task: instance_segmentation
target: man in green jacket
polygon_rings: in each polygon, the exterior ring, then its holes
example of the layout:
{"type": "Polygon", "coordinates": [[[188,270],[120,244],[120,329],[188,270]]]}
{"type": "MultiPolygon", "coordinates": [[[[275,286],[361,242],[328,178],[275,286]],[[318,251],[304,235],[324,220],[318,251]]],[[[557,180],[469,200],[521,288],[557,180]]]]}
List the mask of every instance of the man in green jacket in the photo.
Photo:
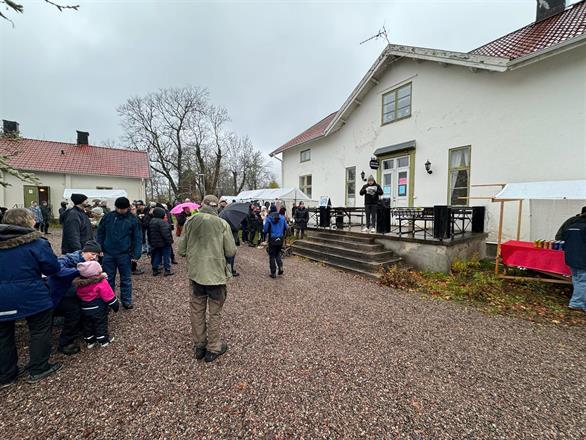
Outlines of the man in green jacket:
{"type": "Polygon", "coordinates": [[[212,195],[206,195],[203,200],[203,204],[198,213],[190,218],[185,224],[179,246],[179,254],[187,258],[188,275],[192,289],[190,301],[190,314],[196,359],[200,360],[204,358],[206,362],[211,362],[227,351],[227,344],[221,340],[221,314],[227,291],[226,286],[227,279],[226,258],[233,257],[236,252],[236,247],[230,226],[226,221],[218,217],[218,198],[212,195]],[[208,313],[208,321],[206,326],[206,309],[208,313]]]}

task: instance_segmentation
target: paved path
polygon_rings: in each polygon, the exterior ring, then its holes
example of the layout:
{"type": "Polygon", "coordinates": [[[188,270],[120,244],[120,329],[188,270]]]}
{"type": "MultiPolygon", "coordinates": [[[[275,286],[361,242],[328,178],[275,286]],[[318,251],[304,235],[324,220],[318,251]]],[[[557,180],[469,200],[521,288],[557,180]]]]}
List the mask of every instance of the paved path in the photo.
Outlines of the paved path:
{"type": "Polygon", "coordinates": [[[145,275],[135,278],[136,309],[111,316],[111,329],[117,340],[107,349],[84,350],[75,357],[54,356],[66,365],[57,375],[33,387],[23,382],[0,395],[0,438],[209,438],[397,438],[444,439],[586,438],[586,330],[545,326],[508,318],[487,316],[455,304],[400,293],[355,276],[295,258],[285,259],[285,276],[278,280],[269,279],[265,250],[240,248],[237,265],[243,276],[232,280],[225,309],[225,334],[231,350],[212,365],[193,360],[187,306],[188,292],[184,264],[179,265],[176,276],[166,280],[145,275]]]}

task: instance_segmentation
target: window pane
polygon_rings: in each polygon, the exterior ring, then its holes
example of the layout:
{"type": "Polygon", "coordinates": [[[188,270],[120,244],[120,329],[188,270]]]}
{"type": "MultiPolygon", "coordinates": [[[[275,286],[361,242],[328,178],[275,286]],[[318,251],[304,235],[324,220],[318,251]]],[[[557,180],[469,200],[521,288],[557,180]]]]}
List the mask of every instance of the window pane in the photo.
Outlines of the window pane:
{"type": "Polygon", "coordinates": [[[384,174],[383,177],[383,185],[386,186],[390,186],[392,183],[392,174],[388,173],[390,174],[384,174]]]}
{"type": "Polygon", "coordinates": [[[407,107],[409,107],[411,102],[410,96],[406,96],[408,97],[401,98],[398,102],[397,108],[400,109],[407,107]]]}
{"type": "Polygon", "coordinates": [[[309,187],[312,183],[312,177],[313,176],[310,175],[306,176],[306,185],[309,185],[309,187]]]}
{"type": "Polygon", "coordinates": [[[461,197],[466,197],[468,196],[468,192],[467,188],[457,188],[452,190],[451,194],[450,203],[452,205],[467,205],[467,199],[461,197]]]}
{"type": "Polygon", "coordinates": [[[455,178],[453,187],[457,188],[468,187],[468,170],[458,170],[460,171],[452,172],[452,176],[453,180],[455,178]]]}
{"type": "Polygon", "coordinates": [[[397,167],[399,168],[408,167],[409,165],[409,158],[408,156],[406,157],[402,157],[397,159],[397,167]]]}
{"type": "Polygon", "coordinates": [[[410,114],[410,107],[408,107],[398,110],[397,115],[397,119],[403,118],[409,116],[410,114]]]}
{"type": "Polygon", "coordinates": [[[398,90],[398,98],[400,99],[411,95],[411,84],[409,84],[409,85],[402,87],[398,90]]]}
{"type": "Polygon", "coordinates": [[[394,111],[395,107],[394,102],[390,104],[388,104],[383,106],[383,113],[388,113],[394,111]]]}
{"type": "Polygon", "coordinates": [[[383,121],[384,123],[391,122],[395,119],[395,113],[393,112],[389,112],[383,116],[383,121]]]}
{"type": "Polygon", "coordinates": [[[354,167],[350,168],[347,168],[347,180],[350,181],[355,181],[356,175],[356,168],[354,167]]]}
{"type": "Polygon", "coordinates": [[[390,103],[394,103],[395,97],[395,93],[389,93],[383,96],[383,105],[389,104],[390,103]]]}
{"type": "Polygon", "coordinates": [[[355,183],[352,182],[348,184],[347,191],[349,195],[354,194],[356,190],[355,189],[355,183]]]}
{"type": "Polygon", "coordinates": [[[470,167],[470,148],[461,148],[463,149],[450,150],[450,168],[470,167]]]}
{"type": "Polygon", "coordinates": [[[389,159],[391,160],[384,160],[383,163],[383,169],[385,170],[394,168],[393,167],[393,159],[389,159]]]}

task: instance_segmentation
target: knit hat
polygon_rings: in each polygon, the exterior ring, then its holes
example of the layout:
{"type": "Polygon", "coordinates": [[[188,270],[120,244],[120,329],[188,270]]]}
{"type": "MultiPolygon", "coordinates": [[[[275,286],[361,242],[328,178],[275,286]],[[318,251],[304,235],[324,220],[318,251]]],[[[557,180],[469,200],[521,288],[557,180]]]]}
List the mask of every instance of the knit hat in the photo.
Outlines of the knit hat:
{"type": "Polygon", "coordinates": [[[98,215],[100,216],[104,215],[104,212],[102,208],[98,206],[93,208],[92,207],[91,211],[94,215],[98,215]]]}
{"type": "Polygon", "coordinates": [[[154,218],[156,218],[163,219],[165,215],[165,211],[163,208],[157,207],[155,209],[154,207],[152,214],[154,218]]]}
{"type": "Polygon", "coordinates": [[[100,264],[96,261],[89,261],[85,262],[78,263],[77,268],[80,273],[80,275],[86,278],[92,278],[96,277],[102,273],[102,268],[100,264]]]}
{"type": "Polygon", "coordinates": [[[94,240],[90,240],[85,243],[85,244],[82,250],[82,252],[84,252],[101,253],[102,251],[100,244],[94,240]]]}
{"type": "Polygon", "coordinates": [[[272,204],[271,203],[270,209],[270,213],[277,212],[276,205],[272,204]]]}
{"type": "Polygon", "coordinates": [[[75,193],[73,194],[71,194],[70,198],[73,204],[76,205],[82,204],[82,203],[89,198],[86,196],[87,195],[75,193]]]}
{"type": "Polygon", "coordinates": [[[126,209],[130,207],[130,201],[125,197],[120,197],[116,199],[115,203],[115,207],[119,209],[126,209]]]}
{"type": "Polygon", "coordinates": [[[219,202],[217,197],[213,195],[206,195],[204,198],[202,203],[205,205],[207,205],[213,207],[217,207],[219,202]]]}
{"type": "Polygon", "coordinates": [[[375,180],[373,175],[369,175],[367,179],[368,180],[376,181],[375,180]]]}

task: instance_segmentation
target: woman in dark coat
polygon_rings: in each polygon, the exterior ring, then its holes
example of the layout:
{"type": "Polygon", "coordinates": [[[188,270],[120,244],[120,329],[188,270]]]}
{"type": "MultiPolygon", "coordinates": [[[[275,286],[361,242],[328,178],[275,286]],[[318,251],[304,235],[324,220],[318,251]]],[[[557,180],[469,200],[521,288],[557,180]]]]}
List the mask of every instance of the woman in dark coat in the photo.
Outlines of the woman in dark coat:
{"type": "Polygon", "coordinates": [[[18,359],[15,338],[15,321],[23,318],[27,320],[30,336],[29,348],[30,360],[28,367],[29,376],[28,383],[34,383],[59,370],[62,365],[58,363],[52,364],[48,362],[51,351],[51,331],[53,303],[48,288],[41,275],[51,276],[60,270],[60,265],[47,240],[41,237],[41,233],[34,230],[34,217],[31,212],[25,209],[11,209],[6,212],[3,219],[4,224],[0,225],[0,389],[15,383],[19,375],[17,364],[18,359]]]}
{"type": "Polygon", "coordinates": [[[309,219],[309,211],[305,206],[303,201],[300,201],[298,206],[295,210],[294,218],[295,222],[295,229],[296,237],[303,239],[304,231],[307,227],[309,219]]]}

